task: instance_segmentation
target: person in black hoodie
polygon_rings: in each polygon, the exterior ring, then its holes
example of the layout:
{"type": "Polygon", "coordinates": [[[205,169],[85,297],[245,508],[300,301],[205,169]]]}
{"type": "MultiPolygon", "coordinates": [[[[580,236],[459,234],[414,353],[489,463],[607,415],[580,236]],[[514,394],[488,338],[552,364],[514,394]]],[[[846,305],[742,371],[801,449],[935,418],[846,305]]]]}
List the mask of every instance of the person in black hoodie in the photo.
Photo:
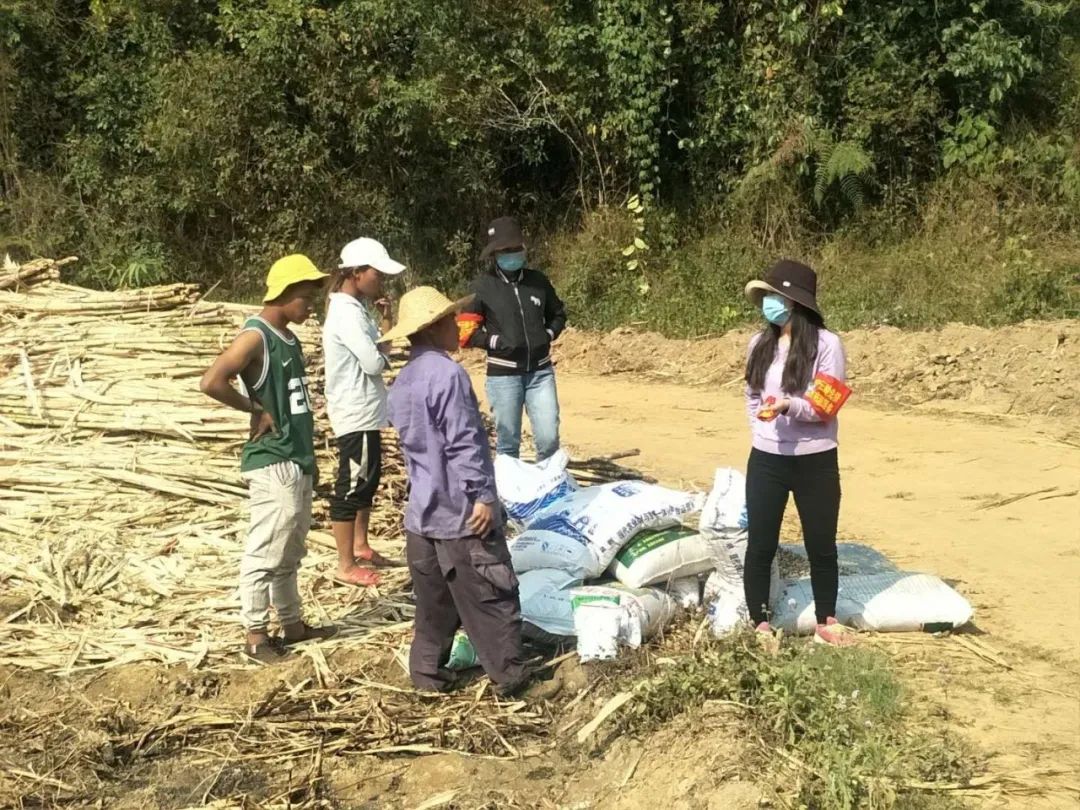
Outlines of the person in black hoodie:
{"type": "Polygon", "coordinates": [[[565,308],[547,277],[540,272],[526,267],[526,250],[524,237],[518,224],[512,217],[501,217],[490,224],[487,232],[488,242],[481,254],[481,260],[491,260],[490,267],[475,280],[471,288],[475,301],[465,309],[465,318],[472,316],[475,328],[464,344],[487,351],[486,395],[495,419],[497,438],[497,453],[519,457],[523,408],[528,412],[539,462],[551,456],[559,449],[559,405],[550,348],[566,326],[565,308]]]}

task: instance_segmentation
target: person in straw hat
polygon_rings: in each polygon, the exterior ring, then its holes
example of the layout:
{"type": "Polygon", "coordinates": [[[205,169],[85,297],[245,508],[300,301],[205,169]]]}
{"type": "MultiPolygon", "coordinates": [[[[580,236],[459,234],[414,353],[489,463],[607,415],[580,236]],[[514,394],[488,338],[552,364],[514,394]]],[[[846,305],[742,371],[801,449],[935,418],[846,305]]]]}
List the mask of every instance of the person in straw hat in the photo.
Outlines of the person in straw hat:
{"type": "Polygon", "coordinates": [[[299,565],[306,552],[306,537],[310,526],[315,465],[313,415],[307,388],[308,381],[299,339],[287,327],[306,321],[327,277],[306,256],[295,254],[276,261],[269,271],[263,308],[258,315],[247,320],[239,334],[206,371],[199,384],[202,392],[227,406],[250,415],[250,434],[241,456],[241,473],[249,487],[250,524],[240,568],[241,618],[246,631],[243,654],[262,663],[274,663],[289,655],[286,646],[308,640],[327,638],[336,632],[332,626],[312,627],[303,622],[297,579],[299,565]],[[274,607],[284,636],[269,635],[270,606],[274,607]],[[246,394],[236,390],[231,383],[238,378],[246,394]]]}
{"type": "Polygon", "coordinates": [[[777,550],[782,521],[789,494],[793,494],[801,522],[810,568],[817,623],[814,641],[839,647],[853,642],[850,630],[837,622],[838,564],[836,538],[841,493],[838,460],[838,422],[835,414],[846,398],[844,350],[839,336],[827,330],[816,298],[817,276],[809,266],[783,259],[770,268],[763,281],[750,281],[745,292],[752,304],[760,310],[767,324],[750,340],[746,370],[746,402],[752,430],[752,448],[747,466],[746,493],[748,520],[748,542],[744,570],[744,590],[750,617],[768,647],[777,644],[767,617],[771,565],[777,550]]]}
{"type": "Polygon", "coordinates": [[[503,532],[492,459],[477,400],[467,373],[449,354],[458,348],[459,333],[455,315],[470,299],[453,302],[432,287],[420,287],[407,292],[400,301],[398,324],[383,337],[387,342],[408,337],[412,347],[409,360],[389,391],[390,422],[398,431],[409,478],[409,498],[405,516],[406,554],[413,583],[416,605],[414,638],[410,654],[410,676],[417,689],[447,691],[453,684],[453,676],[446,667],[456,630],[462,626],[476,650],[477,658],[500,695],[512,695],[523,687],[529,676],[523,659],[518,585],[503,532]]]}
{"type": "Polygon", "coordinates": [[[348,243],[341,251],[339,266],[332,279],[323,336],[326,377],[327,414],[336,439],[339,464],[329,511],[338,555],[335,581],[351,586],[373,586],[379,583],[379,575],[370,568],[391,565],[369,545],[369,526],[371,511],[381,476],[381,429],[387,426],[387,390],[382,377],[389,364],[378,326],[367,305],[374,305],[388,329],[390,302],[383,297],[383,281],[401,274],[406,266],[392,259],[382,244],[372,238],[359,238],[348,243]]]}

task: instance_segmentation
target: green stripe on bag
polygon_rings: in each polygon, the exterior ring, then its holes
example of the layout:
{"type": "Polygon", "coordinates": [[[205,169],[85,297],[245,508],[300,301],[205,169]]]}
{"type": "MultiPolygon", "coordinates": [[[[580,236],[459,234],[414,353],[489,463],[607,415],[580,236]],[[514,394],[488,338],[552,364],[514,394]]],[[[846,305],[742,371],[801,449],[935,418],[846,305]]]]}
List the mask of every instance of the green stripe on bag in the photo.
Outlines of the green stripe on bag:
{"type": "Polygon", "coordinates": [[[626,567],[630,567],[636,560],[654,550],[670,543],[677,542],[685,538],[695,536],[698,532],[682,526],[676,526],[665,529],[644,531],[635,536],[616,556],[616,561],[626,567]]]}

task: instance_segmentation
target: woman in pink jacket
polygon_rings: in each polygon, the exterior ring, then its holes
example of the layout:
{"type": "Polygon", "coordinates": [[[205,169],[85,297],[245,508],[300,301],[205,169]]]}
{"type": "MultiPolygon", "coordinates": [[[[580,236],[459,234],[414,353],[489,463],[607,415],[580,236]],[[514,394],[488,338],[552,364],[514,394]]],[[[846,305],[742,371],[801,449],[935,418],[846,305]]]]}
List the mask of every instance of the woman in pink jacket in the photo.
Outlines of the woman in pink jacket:
{"type": "Polygon", "coordinates": [[[817,624],[815,642],[838,646],[852,643],[851,631],[836,621],[838,574],[836,538],[841,492],[837,453],[838,423],[835,414],[846,398],[844,350],[839,336],[827,330],[816,300],[816,274],[810,267],[785,259],[771,267],[764,280],[747,284],[746,295],[768,322],[762,331],[751,339],[746,369],[746,399],[752,432],[752,448],[747,469],[748,544],[744,573],[744,588],[750,617],[759,632],[771,634],[767,612],[771,565],[778,547],[781,524],[790,493],[794,495],[810,565],[817,624]]]}

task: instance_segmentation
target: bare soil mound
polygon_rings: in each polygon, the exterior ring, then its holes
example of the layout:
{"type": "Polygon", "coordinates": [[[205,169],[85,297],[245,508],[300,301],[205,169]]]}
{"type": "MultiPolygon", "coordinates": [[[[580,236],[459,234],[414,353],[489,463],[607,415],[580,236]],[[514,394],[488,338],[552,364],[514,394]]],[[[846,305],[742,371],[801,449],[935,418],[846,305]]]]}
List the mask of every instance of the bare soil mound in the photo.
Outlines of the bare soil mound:
{"type": "MultiPolygon", "coordinates": [[[[908,332],[886,327],[844,333],[849,375],[857,397],[863,401],[905,407],[925,406],[992,414],[1061,416],[1080,414],[1080,321],[1032,322],[996,329],[951,324],[937,331],[908,332]]],[[[674,340],[625,328],[605,334],[568,329],[557,346],[556,359],[561,370],[589,374],[633,374],[649,378],[690,384],[741,387],[746,348],[751,332],[742,330],[700,340],[674,340]]]]}

